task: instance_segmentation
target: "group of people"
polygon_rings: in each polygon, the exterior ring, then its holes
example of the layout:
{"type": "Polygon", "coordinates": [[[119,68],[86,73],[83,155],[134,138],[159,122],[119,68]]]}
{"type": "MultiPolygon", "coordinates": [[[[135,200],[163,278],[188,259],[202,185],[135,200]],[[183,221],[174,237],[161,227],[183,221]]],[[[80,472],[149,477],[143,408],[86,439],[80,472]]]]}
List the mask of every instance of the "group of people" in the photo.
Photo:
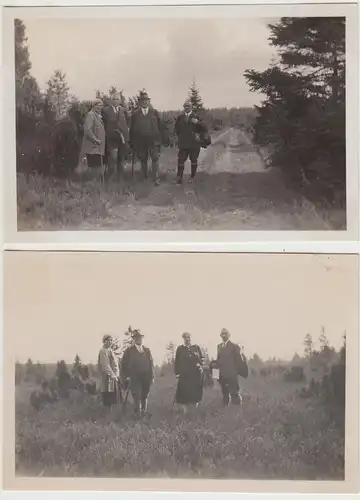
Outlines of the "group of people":
{"type": "MultiPolygon", "coordinates": [[[[127,394],[131,393],[134,404],[134,418],[138,419],[150,415],[147,413],[148,397],[155,378],[155,370],[153,358],[150,349],[142,344],[144,336],[138,328],[132,331],[133,344],[125,350],[120,363],[113,349],[113,339],[111,335],[104,335],[103,340],[103,345],[99,353],[98,364],[101,375],[101,391],[104,405],[109,408],[123,400],[122,387],[127,394]]],[[[203,381],[205,357],[199,345],[192,343],[190,334],[186,332],[182,334],[183,344],[177,347],[175,355],[174,370],[177,380],[177,385],[174,402],[178,403],[186,414],[190,406],[198,406],[203,397],[203,381]]],[[[247,378],[248,374],[248,367],[246,358],[240,346],[230,340],[230,332],[224,327],[220,334],[222,341],[218,344],[216,359],[211,362],[209,367],[213,376],[218,380],[221,388],[224,406],[229,406],[230,402],[234,405],[242,405],[239,383],[239,376],[247,378]]]]}
{"type": "MultiPolygon", "coordinates": [[[[148,178],[148,160],[151,159],[151,167],[152,179],[155,185],[159,185],[159,164],[160,154],[166,128],[158,112],[150,103],[150,98],[146,92],[141,92],[139,98],[139,107],[129,116],[125,108],[121,106],[121,94],[117,93],[111,96],[106,105],[101,99],[96,99],[85,118],[82,148],[82,153],[86,156],[88,167],[103,176],[106,171],[106,178],[111,179],[115,177],[121,180],[124,170],[124,165],[130,148],[140,161],[144,178],[148,178]]],[[[191,102],[186,100],[183,112],[176,118],[175,131],[178,141],[178,153],[177,184],[182,184],[185,163],[189,157],[191,164],[191,174],[188,181],[192,183],[195,178],[198,166],[198,159],[201,147],[207,147],[211,141],[206,125],[193,110],[191,102]]]]}

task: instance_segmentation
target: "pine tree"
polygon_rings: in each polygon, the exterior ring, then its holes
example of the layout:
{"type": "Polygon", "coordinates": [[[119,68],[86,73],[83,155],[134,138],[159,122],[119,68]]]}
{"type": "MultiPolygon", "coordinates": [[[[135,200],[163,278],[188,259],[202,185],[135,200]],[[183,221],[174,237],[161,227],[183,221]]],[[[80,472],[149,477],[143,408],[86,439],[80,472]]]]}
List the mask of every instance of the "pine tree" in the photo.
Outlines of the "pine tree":
{"type": "Polygon", "coordinates": [[[259,115],[256,121],[254,137],[258,144],[265,146],[270,145],[272,150],[270,157],[271,165],[279,167],[298,187],[305,182],[318,186],[332,202],[336,192],[345,194],[345,24],[345,18],[327,17],[300,18],[282,18],[275,24],[270,24],[270,44],[277,48],[280,60],[265,71],[246,70],[244,75],[251,91],[265,94],[266,98],[262,105],[256,107],[259,115]]]}
{"type": "Polygon", "coordinates": [[[192,105],[193,109],[196,113],[200,113],[204,111],[204,108],[202,99],[200,95],[200,92],[195,83],[196,82],[193,82],[189,89],[188,97],[192,105]]]}
{"type": "Polygon", "coordinates": [[[304,341],[304,352],[306,357],[309,358],[312,356],[313,352],[313,342],[312,337],[310,333],[309,333],[305,336],[304,341]]]}
{"type": "Polygon", "coordinates": [[[169,364],[173,364],[175,361],[176,346],[175,345],[171,340],[167,345],[165,349],[166,351],[166,363],[169,364]]]}
{"type": "Polygon", "coordinates": [[[65,115],[70,105],[70,89],[66,80],[66,74],[60,70],[56,70],[53,76],[49,79],[47,83],[47,87],[46,96],[53,106],[56,112],[56,118],[58,119],[65,115]]]}
{"type": "Polygon", "coordinates": [[[329,342],[325,334],[325,330],[323,326],[321,332],[321,333],[319,337],[319,341],[321,350],[323,351],[329,348],[329,342]]]}
{"type": "Polygon", "coordinates": [[[78,354],[77,353],[74,360],[72,372],[75,373],[79,373],[79,370],[82,365],[81,359],[80,358],[78,354]]]}
{"type": "Polygon", "coordinates": [[[16,106],[26,113],[35,115],[41,106],[42,100],[40,89],[36,80],[30,73],[31,67],[30,55],[27,43],[26,30],[25,24],[19,19],[15,19],[14,25],[15,29],[15,84],[16,106]]]}

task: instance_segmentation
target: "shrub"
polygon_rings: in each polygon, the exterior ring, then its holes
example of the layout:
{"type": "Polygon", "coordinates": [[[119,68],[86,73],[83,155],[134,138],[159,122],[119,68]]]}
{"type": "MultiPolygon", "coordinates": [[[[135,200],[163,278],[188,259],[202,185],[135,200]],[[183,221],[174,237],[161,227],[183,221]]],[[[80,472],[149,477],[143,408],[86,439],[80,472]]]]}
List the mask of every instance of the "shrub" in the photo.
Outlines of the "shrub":
{"type": "Polygon", "coordinates": [[[304,370],[302,366],[295,365],[297,366],[293,366],[284,373],[284,380],[287,382],[300,382],[304,380],[305,378],[304,370]]]}

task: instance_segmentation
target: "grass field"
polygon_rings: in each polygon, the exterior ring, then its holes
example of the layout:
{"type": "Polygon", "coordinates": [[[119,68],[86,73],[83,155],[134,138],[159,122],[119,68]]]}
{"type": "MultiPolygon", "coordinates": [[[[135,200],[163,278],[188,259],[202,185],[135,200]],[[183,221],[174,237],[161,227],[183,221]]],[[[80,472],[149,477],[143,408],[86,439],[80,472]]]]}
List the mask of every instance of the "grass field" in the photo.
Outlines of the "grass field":
{"type": "Polygon", "coordinates": [[[316,209],[313,203],[288,188],[278,169],[266,169],[259,153],[245,134],[239,130],[230,129],[214,135],[212,147],[201,151],[197,181],[194,185],[187,185],[187,177],[190,166],[186,165],[185,183],[180,187],[175,184],[177,153],[175,148],[163,148],[160,162],[161,184],[158,188],[150,182],[143,182],[137,162],[135,179],[131,179],[131,165],[127,166],[123,185],[115,182],[103,187],[99,183],[86,179],[86,172],[68,182],[36,176],[27,178],[19,173],[17,182],[18,230],[158,230],[317,230],[344,229],[346,225],[345,209],[316,209]]]}
{"type": "Polygon", "coordinates": [[[24,382],[16,388],[16,470],[18,475],[53,477],[150,477],[263,479],[344,480],[344,430],[335,424],[328,411],[316,399],[300,399],[296,393],[302,384],[286,383],[276,377],[251,376],[242,382],[244,404],[242,415],[237,408],[222,409],[220,389],[217,385],[205,390],[202,405],[193,414],[183,415],[172,409],[175,381],[171,375],[156,380],[149,399],[149,407],[152,417],[149,421],[135,422],[131,420],[131,403],[124,416],[118,406],[110,416],[104,415],[99,397],[73,392],[69,401],[63,400],[38,412],[29,406],[29,394],[33,387],[24,382]]]}

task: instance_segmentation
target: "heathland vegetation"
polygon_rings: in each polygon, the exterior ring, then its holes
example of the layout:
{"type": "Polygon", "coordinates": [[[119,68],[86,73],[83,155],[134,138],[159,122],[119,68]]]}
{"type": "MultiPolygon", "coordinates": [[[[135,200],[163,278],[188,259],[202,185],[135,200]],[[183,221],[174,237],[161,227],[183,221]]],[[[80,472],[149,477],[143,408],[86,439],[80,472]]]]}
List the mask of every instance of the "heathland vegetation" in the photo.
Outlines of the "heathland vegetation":
{"type": "MultiPolygon", "coordinates": [[[[16,471],[20,475],[125,477],[132,476],[279,479],[344,479],[345,388],[346,349],[345,342],[339,351],[333,348],[322,330],[317,349],[310,333],[304,338],[304,354],[296,354],[287,362],[274,358],[263,360],[255,354],[248,359],[249,377],[241,380],[243,403],[242,413],[236,408],[222,409],[220,391],[209,370],[210,358],[206,355],[204,400],[197,410],[185,416],[172,407],[176,381],[173,371],[175,344],[169,343],[164,361],[156,370],[156,378],[149,401],[152,417],[148,422],[135,422],[128,418],[130,413],[120,403],[110,415],[103,409],[99,393],[99,380],[96,364],[84,364],[77,355],[71,367],[61,360],[55,365],[40,364],[29,359],[25,364],[16,363],[15,376],[16,406],[16,471]]],[[[118,352],[120,356],[128,342],[127,336],[118,352]]]]}

